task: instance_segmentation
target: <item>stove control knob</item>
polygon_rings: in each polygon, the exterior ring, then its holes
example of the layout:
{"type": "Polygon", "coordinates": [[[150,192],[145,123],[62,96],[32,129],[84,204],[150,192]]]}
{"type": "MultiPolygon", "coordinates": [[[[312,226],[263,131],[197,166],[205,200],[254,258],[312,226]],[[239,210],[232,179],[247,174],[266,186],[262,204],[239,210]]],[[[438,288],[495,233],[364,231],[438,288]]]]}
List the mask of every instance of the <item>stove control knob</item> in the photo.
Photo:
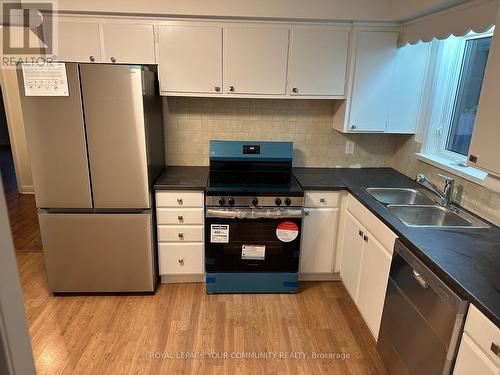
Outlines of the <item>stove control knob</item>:
{"type": "Polygon", "coordinates": [[[257,206],[258,204],[259,203],[257,198],[253,198],[252,203],[254,206],[257,206]]]}
{"type": "Polygon", "coordinates": [[[225,199],[222,197],[221,197],[218,202],[220,206],[224,206],[225,202],[225,199]]]}
{"type": "Polygon", "coordinates": [[[278,206],[280,206],[282,204],[282,200],[280,198],[276,198],[275,200],[275,204],[278,206]]]}
{"type": "Polygon", "coordinates": [[[229,205],[232,206],[235,204],[235,201],[233,197],[230,197],[228,200],[229,205]]]}
{"type": "Polygon", "coordinates": [[[290,198],[286,198],[285,200],[285,204],[288,206],[292,205],[291,204],[291,199],[290,198]]]}

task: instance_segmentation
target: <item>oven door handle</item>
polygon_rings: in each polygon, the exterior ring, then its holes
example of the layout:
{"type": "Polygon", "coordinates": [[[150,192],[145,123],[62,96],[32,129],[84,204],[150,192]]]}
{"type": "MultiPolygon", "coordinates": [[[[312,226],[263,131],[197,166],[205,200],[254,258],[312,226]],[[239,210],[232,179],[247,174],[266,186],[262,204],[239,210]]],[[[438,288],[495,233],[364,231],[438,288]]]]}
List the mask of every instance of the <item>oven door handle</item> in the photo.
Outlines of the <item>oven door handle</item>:
{"type": "Polygon", "coordinates": [[[206,217],[209,218],[241,219],[273,219],[296,218],[303,218],[303,208],[272,208],[268,209],[262,208],[206,208],[206,217]]]}

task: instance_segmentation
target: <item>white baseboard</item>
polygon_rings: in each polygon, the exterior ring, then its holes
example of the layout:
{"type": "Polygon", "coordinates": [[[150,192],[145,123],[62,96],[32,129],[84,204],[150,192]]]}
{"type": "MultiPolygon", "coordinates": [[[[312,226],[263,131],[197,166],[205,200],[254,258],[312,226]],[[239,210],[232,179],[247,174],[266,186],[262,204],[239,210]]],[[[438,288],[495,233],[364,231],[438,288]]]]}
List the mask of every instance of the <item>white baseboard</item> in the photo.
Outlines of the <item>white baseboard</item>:
{"type": "Polygon", "coordinates": [[[34,186],[32,185],[22,185],[20,191],[21,194],[34,194],[34,186]]]}
{"type": "Polygon", "coordinates": [[[161,275],[161,282],[162,284],[167,283],[201,283],[205,281],[205,275],[203,274],[187,274],[185,275],[161,275]]]}
{"type": "Polygon", "coordinates": [[[320,273],[316,274],[312,273],[305,273],[303,274],[299,274],[299,281],[341,281],[339,273],[320,273]]]}

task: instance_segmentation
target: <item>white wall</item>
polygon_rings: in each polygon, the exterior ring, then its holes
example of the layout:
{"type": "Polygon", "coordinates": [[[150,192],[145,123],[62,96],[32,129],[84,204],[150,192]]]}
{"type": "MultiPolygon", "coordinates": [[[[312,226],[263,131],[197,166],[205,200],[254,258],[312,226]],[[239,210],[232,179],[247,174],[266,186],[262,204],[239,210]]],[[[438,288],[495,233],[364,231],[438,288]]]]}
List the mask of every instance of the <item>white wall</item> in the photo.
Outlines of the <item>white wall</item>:
{"type": "Polygon", "coordinates": [[[388,20],[390,11],[390,0],[139,0],[58,0],[60,11],[131,13],[157,15],[207,16],[236,17],[251,17],[305,19],[336,20],[370,20],[377,21],[388,20]]]}
{"type": "Polygon", "coordinates": [[[417,17],[466,2],[471,0],[390,0],[390,18],[393,20],[405,20],[417,17]]]}

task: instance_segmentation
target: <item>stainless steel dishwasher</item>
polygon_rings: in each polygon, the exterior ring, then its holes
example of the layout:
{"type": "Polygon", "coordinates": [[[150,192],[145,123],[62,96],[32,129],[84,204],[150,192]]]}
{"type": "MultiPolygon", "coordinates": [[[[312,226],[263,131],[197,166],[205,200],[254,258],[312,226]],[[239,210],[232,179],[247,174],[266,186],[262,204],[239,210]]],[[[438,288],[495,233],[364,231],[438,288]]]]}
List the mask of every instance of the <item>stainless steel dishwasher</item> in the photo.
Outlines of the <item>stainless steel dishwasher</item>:
{"type": "Polygon", "coordinates": [[[450,374],[453,368],[459,341],[462,331],[465,313],[468,307],[468,302],[461,299],[452,291],[402,244],[397,239],[394,251],[378,340],[377,349],[390,373],[399,375],[408,374],[424,374],[428,375],[439,374],[450,374]]]}

